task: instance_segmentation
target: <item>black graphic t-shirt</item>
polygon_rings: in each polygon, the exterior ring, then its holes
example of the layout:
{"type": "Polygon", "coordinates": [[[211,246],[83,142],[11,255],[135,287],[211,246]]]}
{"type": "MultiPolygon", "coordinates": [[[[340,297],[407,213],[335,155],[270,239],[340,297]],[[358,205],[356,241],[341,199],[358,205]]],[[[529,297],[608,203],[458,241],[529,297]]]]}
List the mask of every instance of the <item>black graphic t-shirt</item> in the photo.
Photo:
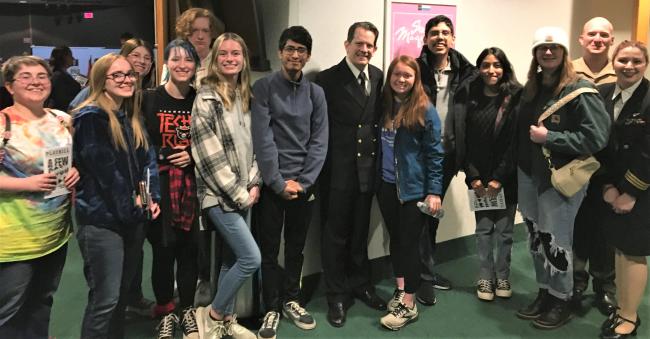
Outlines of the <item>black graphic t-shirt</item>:
{"type": "Polygon", "coordinates": [[[144,92],[142,104],[142,108],[148,133],[152,142],[158,150],[165,147],[170,148],[177,146],[185,146],[190,144],[190,127],[192,106],[196,95],[196,91],[192,87],[185,99],[178,99],[174,98],[167,93],[162,85],[153,90],[148,90],[144,92]]]}

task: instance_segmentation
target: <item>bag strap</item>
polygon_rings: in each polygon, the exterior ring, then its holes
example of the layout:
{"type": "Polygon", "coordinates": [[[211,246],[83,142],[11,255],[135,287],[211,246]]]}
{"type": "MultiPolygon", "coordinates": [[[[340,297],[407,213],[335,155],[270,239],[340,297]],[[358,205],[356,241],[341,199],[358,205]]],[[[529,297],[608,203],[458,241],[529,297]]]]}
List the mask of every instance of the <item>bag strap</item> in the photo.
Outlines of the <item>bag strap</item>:
{"type": "MultiPolygon", "coordinates": [[[[569,102],[581,94],[586,93],[600,93],[596,89],[588,87],[583,87],[575,90],[560,99],[552,105],[547,110],[542,113],[538,119],[538,124],[553,114],[569,102]]],[[[549,149],[543,146],[542,147],[542,152],[544,156],[547,161],[549,169],[553,169],[551,158],[551,153],[549,149]]]]}
{"type": "Polygon", "coordinates": [[[581,94],[586,93],[600,93],[596,89],[587,87],[583,87],[577,89],[573,91],[556,102],[544,112],[540,116],[538,119],[538,124],[553,114],[562,107],[569,102],[581,94]]]}
{"type": "Polygon", "coordinates": [[[9,140],[11,136],[11,121],[9,116],[6,112],[2,111],[1,113],[4,115],[5,123],[5,129],[2,135],[2,141],[0,147],[0,149],[4,149],[5,146],[9,140]]]}

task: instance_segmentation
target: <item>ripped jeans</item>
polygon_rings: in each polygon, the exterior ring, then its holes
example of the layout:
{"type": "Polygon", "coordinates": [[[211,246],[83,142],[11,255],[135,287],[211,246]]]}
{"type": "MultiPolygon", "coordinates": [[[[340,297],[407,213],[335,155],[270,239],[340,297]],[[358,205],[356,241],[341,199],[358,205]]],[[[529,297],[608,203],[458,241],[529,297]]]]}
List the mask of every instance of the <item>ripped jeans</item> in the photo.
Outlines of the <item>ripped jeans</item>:
{"type": "Polygon", "coordinates": [[[573,233],[575,217],[585,195],[587,186],[570,198],[565,197],[551,187],[539,194],[537,179],[530,176],[518,168],[518,193],[519,209],[526,222],[529,234],[529,245],[535,268],[537,282],[540,288],[547,289],[551,295],[563,300],[568,300],[572,297],[573,285],[573,233]]]}

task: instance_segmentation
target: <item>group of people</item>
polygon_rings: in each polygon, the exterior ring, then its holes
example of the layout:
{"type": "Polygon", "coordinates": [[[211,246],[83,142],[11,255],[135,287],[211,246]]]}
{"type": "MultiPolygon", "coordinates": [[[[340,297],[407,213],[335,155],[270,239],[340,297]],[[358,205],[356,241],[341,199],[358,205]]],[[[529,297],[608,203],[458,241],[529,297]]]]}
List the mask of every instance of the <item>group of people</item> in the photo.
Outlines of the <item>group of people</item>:
{"type": "Polygon", "coordinates": [[[478,265],[476,292],[480,300],[511,297],[510,262],[515,212],[518,205],[529,231],[530,250],[539,290],[536,299],[516,315],[548,330],[565,325],[586,289],[588,259],[597,298],[607,316],[601,328],[601,338],[623,338],[635,334],[641,322],[637,312],[646,284],[650,234],[648,222],[650,175],[650,84],[644,77],[649,55],[643,43],[624,41],[616,47],[610,63],[607,52],[613,43],[612,24],[602,17],[587,21],[579,40],[585,56],[573,62],[569,59],[567,33],[554,26],[536,30],[527,82],[521,86],[504,51],[496,47],[484,48],[473,65],[455,47],[454,24],[443,14],[428,20],[420,57],[397,56],[384,72],[369,63],[376,50],[380,31],[369,21],[350,25],[341,62],[317,74],[313,83],[302,72],[312,52],[312,36],[303,26],[291,26],[281,33],[277,48],[281,69],[251,84],[249,50],[240,35],[223,32],[223,25],[209,11],[195,7],[183,13],[175,25],[178,37],[164,48],[163,84],[149,89],[153,54],[148,44],[140,39],[126,40],[119,54],[108,54],[93,64],[88,86],[77,95],[67,113],[45,107],[52,90],[52,71],[44,60],[30,56],[11,57],[1,70],[14,104],[0,112],[0,176],[0,233],[5,241],[0,248],[0,338],[47,338],[53,295],[59,284],[74,219],[89,291],[81,338],[124,338],[125,309],[141,305],[142,246],[146,237],[153,247],[152,284],[156,300],[151,312],[162,317],[158,338],[173,338],[177,326],[186,338],[276,338],[281,317],[307,331],[317,326],[301,297],[303,254],[316,196],[321,201],[322,259],[329,325],[342,328],[355,298],[384,313],[379,320],[386,329],[399,330],[419,317],[418,304],[436,304],[435,289],[451,289],[451,283],[435,272],[434,253],[438,216],[447,187],[458,172],[465,171],[467,186],[479,197],[505,194],[505,209],[475,212],[478,265]],[[367,242],[372,198],[376,197],[390,237],[390,255],[395,281],[395,291],[388,301],[377,295],[370,277],[367,242]],[[264,318],[257,334],[238,323],[234,305],[237,292],[260,267],[264,318]],[[593,154],[601,164],[589,183],[568,196],[557,187],[551,171],[593,154]],[[210,252],[204,231],[217,231],[220,266],[216,291],[196,309],[197,281],[209,281],[210,252]],[[69,154],[53,167],[49,154],[69,154]],[[284,265],[277,261],[284,235],[284,265]]]}

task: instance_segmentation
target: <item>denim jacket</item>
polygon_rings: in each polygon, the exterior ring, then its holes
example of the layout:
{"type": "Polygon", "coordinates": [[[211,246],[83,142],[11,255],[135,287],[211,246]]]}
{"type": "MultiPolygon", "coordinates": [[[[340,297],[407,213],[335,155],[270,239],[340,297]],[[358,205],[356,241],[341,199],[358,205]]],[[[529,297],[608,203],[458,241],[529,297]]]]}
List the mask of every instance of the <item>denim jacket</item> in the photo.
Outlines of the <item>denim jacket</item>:
{"type": "Polygon", "coordinates": [[[91,225],[111,229],[118,232],[124,231],[138,223],[146,220],[143,210],[135,206],[133,195],[138,181],[146,179],[147,168],[150,173],[150,189],[153,200],[157,202],[160,198],[158,174],[154,147],[134,149],[132,127],[125,112],[119,110],[116,114],[129,146],[129,153],[115,147],[110,136],[109,118],[106,112],[96,106],[86,106],[74,115],[73,122],[74,126],[73,149],[74,162],[81,176],[76,197],[76,214],[78,225],[91,225]]]}
{"type": "Polygon", "coordinates": [[[427,194],[442,195],[442,180],[443,176],[442,165],[444,154],[441,142],[441,125],[437,110],[430,104],[425,114],[425,127],[419,126],[411,130],[405,127],[399,127],[396,132],[394,145],[396,172],[396,180],[398,199],[403,202],[424,198],[427,194]]]}

